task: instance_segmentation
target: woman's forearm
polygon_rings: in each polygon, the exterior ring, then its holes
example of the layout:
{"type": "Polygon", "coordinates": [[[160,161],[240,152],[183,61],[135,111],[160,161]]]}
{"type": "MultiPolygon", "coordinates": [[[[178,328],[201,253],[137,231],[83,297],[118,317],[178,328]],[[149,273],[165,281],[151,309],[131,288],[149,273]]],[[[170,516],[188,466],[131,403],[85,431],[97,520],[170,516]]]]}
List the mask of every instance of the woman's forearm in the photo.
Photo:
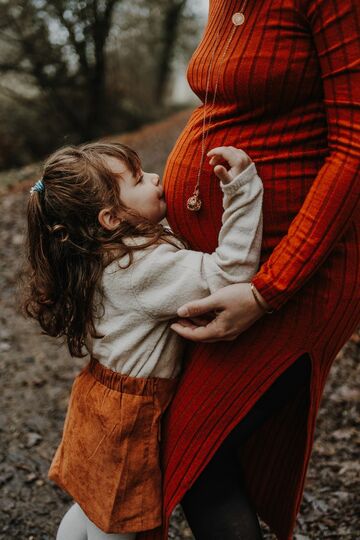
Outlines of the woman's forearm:
{"type": "Polygon", "coordinates": [[[317,50],[324,88],[324,105],[327,113],[329,154],[319,172],[298,214],[290,225],[288,233],[280,242],[252,280],[256,288],[272,308],[279,308],[312,276],[329,255],[351,222],[359,211],[360,187],[359,178],[360,168],[359,151],[360,129],[360,43],[358,39],[357,23],[360,19],[360,8],[357,0],[345,0],[336,8],[337,3],[324,0],[309,0],[306,13],[315,46],[317,50]],[[337,9],[341,10],[341,18],[337,12],[337,9]]]}
{"type": "Polygon", "coordinates": [[[250,285],[254,298],[254,299],[258,305],[264,312],[269,314],[273,312],[273,311],[269,305],[264,298],[256,288],[254,284],[251,281],[250,285]]]}

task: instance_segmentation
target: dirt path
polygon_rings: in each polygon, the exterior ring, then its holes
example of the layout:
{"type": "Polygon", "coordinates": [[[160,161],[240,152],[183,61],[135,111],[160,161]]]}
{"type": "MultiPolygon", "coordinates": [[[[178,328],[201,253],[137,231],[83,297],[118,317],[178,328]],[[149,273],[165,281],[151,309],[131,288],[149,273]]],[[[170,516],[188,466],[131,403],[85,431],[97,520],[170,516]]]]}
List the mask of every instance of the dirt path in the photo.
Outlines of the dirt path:
{"type": "MultiPolygon", "coordinates": [[[[38,328],[19,314],[16,287],[23,247],[24,213],[29,188],[40,168],[36,165],[11,174],[8,178],[2,173],[0,179],[16,186],[10,191],[3,190],[0,200],[0,342],[2,392],[0,396],[1,415],[0,420],[0,539],[49,540],[54,538],[57,525],[69,502],[69,498],[47,480],[48,465],[59,440],[71,383],[84,361],[70,358],[65,349],[39,332],[38,328]]],[[[339,354],[331,373],[319,416],[317,434],[303,503],[295,540],[318,539],[360,539],[356,510],[359,506],[359,464],[356,460],[359,440],[356,430],[360,393],[356,386],[359,374],[360,340],[356,333],[339,354]]],[[[122,139],[138,148],[146,169],[162,172],[166,157],[188,116],[187,111],[155,126],[149,126],[122,139]]],[[[193,538],[178,508],[172,520],[170,537],[177,540],[193,538]]],[[[273,536],[266,534],[267,540],[273,536]]]]}

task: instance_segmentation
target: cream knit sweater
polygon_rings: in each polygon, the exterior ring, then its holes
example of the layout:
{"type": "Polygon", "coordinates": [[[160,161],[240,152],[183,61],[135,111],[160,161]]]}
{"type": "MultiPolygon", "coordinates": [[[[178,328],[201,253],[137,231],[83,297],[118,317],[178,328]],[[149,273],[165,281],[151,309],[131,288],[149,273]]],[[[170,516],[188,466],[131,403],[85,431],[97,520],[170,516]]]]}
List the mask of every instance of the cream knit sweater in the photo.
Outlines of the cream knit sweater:
{"type": "Polygon", "coordinates": [[[257,173],[255,163],[251,164],[228,184],[220,183],[223,194],[223,218],[216,250],[210,254],[179,248],[167,243],[158,244],[134,253],[134,262],[126,269],[121,268],[116,260],[105,269],[102,280],[103,294],[103,310],[96,326],[97,333],[103,338],[89,338],[87,344],[88,352],[101,363],[112,370],[135,377],[151,377],[172,378],[177,376],[181,367],[183,340],[169,328],[176,315],[177,309],[186,302],[206,296],[220,288],[233,283],[249,282],[258,269],[262,235],[262,183],[257,173]]]}

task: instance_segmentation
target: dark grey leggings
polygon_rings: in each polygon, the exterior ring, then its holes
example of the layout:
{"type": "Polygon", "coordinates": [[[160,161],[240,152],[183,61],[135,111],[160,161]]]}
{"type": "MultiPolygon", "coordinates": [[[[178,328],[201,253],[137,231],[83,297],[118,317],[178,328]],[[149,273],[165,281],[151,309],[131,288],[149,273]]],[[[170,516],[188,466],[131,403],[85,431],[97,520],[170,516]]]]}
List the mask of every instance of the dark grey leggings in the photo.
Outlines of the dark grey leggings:
{"type": "Polygon", "coordinates": [[[304,354],[293,363],[272,385],[227,437],[189,491],[185,495],[181,503],[185,514],[196,540],[259,540],[263,538],[257,516],[248,499],[240,471],[240,465],[237,456],[238,449],[250,435],[275,413],[280,410],[297,391],[305,385],[310,386],[311,363],[308,355],[304,354]]]}

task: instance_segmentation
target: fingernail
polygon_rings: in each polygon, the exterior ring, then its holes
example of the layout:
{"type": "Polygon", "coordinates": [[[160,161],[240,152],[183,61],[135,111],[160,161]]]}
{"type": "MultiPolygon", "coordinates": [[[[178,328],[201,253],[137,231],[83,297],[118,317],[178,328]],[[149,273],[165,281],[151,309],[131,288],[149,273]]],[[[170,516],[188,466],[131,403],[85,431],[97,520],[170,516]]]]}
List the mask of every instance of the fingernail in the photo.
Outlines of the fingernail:
{"type": "Polygon", "coordinates": [[[187,317],[189,314],[188,309],[185,307],[180,307],[177,311],[178,316],[183,317],[187,317]]]}

